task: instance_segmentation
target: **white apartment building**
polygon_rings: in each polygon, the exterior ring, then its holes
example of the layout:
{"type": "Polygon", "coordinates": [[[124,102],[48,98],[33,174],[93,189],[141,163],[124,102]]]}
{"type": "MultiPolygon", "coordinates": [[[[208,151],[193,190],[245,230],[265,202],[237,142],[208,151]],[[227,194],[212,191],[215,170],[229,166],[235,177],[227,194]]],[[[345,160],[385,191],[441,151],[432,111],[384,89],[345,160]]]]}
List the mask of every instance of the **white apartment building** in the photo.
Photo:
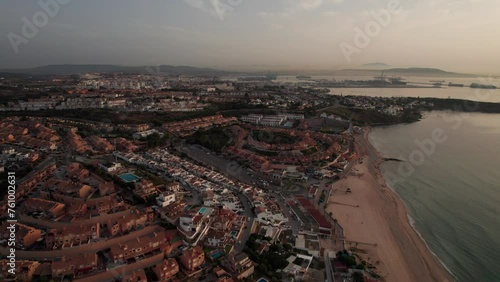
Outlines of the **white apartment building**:
{"type": "Polygon", "coordinates": [[[244,122],[249,122],[254,124],[258,124],[261,120],[263,117],[262,115],[250,114],[252,115],[242,116],[241,119],[244,122]]]}
{"type": "Polygon", "coordinates": [[[164,192],[157,197],[156,200],[158,206],[161,207],[166,207],[175,202],[176,196],[175,198],[175,193],[168,191],[169,192],[164,192]]]}

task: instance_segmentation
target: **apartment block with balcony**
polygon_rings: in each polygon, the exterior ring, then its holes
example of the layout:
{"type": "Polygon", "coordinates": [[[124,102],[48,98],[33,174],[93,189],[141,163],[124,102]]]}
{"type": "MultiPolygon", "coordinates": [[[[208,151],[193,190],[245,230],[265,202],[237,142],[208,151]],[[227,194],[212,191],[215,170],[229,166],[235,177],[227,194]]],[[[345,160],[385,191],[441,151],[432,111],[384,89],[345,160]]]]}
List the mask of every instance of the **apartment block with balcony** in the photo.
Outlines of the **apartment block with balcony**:
{"type": "Polygon", "coordinates": [[[196,247],[186,250],[182,253],[180,257],[180,261],[183,267],[188,271],[193,271],[195,270],[205,263],[205,256],[203,250],[200,246],[196,246],[196,247]]]}
{"type": "Polygon", "coordinates": [[[160,194],[156,199],[157,205],[162,208],[165,207],[166,207],[175,202],[176,198],[176,197],[175,193],[168,191],[160,194]]]}
{"type": "Polygon", "coordinates": [[[126,263],[127,260],[152,252],[156,251],[160,251],[162,252],[167,251],[168,254],[171,250],[169,240],[169,239],[164,232],[154,232],[154,233],[144,236],[122,243],[112,246],[110,252],[109,252],[111,259],[114,263],[126,263]]]}
{"type": "Polygon", "coordinates": [[[61,229],[52,229],[47,232],[46,239],[46,247],[50,249],[64,248],[69,247],[76,245],[86,244],[89,242],[97,240],[100,238],[100,226],[99,222],[94,224],[71,226],[65,227],[61,229]]]}
{"type": "Polygon", "coordinates": [[[97,271],[97,262],[98,258],[96,252],[91,254],[81,254],[73,256],[68,256],[62,257],[60,261],[53,261],[51,266],[52,276],[53,278],[57,278],[66,275],[70,275],[77,276],[83,273],[91,273],[97,271]]]}
{"type": "Polygon", "coordinates": [[[154,273],[155,273],[158,282],[167,282],[172,280],[179,271],[179,266],[177,262],[174,258],[168,258],[170,259],[166,259],[162,262],[156,265],[152,268],[154,273]]]}

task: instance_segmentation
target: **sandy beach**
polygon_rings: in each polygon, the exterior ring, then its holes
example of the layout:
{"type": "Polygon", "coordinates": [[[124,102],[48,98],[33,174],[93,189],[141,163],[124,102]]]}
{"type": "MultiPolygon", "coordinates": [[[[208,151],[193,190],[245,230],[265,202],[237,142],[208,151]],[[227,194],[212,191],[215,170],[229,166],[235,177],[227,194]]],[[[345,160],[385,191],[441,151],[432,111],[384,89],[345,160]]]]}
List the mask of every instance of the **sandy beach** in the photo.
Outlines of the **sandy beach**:
{"type": "Polygon", "coordinates": [[[356,136],[356,147],[360,161],[352,167],[351,173],[345,178],[334,184],[330,195],[327,212],[332,212],[334,216],[343,227],[346,243],[346,249],[353,247],[360,249],[366,253],[357,253],[366,261],[376,266],[376,272],[389,282],[424,281],[435,281],[440,282],[453,281],[453,278],[430,251],[424,242],[410,224],[404,204],[396,194],[386,186],[385,180],[379,170],[379,165],[383,160],[368,141],[368,129],[365,134],[356,136]],[[345,193],[348,187],[353,193],[345,193]]]}

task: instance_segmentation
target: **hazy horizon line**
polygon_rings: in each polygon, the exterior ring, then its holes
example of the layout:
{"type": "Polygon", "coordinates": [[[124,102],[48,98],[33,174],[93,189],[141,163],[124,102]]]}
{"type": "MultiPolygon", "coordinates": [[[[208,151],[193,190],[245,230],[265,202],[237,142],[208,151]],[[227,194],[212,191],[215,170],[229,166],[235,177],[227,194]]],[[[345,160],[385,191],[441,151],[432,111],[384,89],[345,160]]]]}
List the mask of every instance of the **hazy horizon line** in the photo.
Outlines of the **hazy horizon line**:
{"type": "Polygon", "coordinates": [[[483,72],[482,71],[464,72],[432,66],[421,66],[415,65],[407,66],[393,65],[382,62],[370,62],[359,65],[341,65],[328,67],[324,66],[307,66],[285,65],[281,64],[275,65],[266,65],[262,64],[248,65],[243,65],[239,64],[233,65],[200,65],[178,64],[170,64],[166,63],[156,64],[126,64],[104,63],[61,63],[37,65],[25,67],[0,67],[0,71],[18,70],[26,70],[52,66],[106,66],[129,67],[147,67],[162,66],[202,68],[224,71],[270,71],[275,72],[280,71],[299,72],[303,71],[308,72],[335,71],[352,70],[379,71],[390,69],[408,69],[412,68],[427,69],[434,69],[446,72],[459,74],[485,76],[496,76],[500,75],[499,73],[483,72]],[[378,68],[367,66],[375,64],[383,64],[387,66],[378,68]]]}

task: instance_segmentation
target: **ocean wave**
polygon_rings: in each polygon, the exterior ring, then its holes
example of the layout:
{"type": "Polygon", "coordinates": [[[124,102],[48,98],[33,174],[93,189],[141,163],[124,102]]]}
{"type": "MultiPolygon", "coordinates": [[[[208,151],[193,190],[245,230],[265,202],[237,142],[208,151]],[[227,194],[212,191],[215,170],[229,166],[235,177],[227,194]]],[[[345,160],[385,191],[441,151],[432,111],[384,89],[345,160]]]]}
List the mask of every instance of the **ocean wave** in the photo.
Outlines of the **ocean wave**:
{"type": "Polygon", "coordinates": [[[412,228],[420,238],[423,242],[426,247],[430,252],[446,270],[456,281],[457,279],[457,278],[453,273],[446,265],[436,254],[436,253],[432,251],[432,250],[422,235],[418,230],[415,225],[415,221],[407,212],[407,217],[410,224],[412,228]]]}
{"type": "MultiPolygon", "coordinates": [[[[450,269],[446,265],[437,255],[430,247],[427,242],[422,235],[418,230],[416,226],[416,222],[411,216],[408,212],[407,214],[407,218],[410,225],[422,241],[431,254],[432,254],[448,273],[456,280],[457,280],[457,278],[450,269]]],[[[394,189],[395,188],[386,181],[387,185],[387,187],[391,189],[401,201],[405,207],[406,211],[408,209],[406,204],[401,197],[394,189]]],[[[445,282],[447,281],[442,281],[445,282]]]]}
{"type": "MultiPolygon", "coordinates": [[[[437,255],[430,247],[427,242],[422,235],[418,230],[416,226],[416,222],[411,216],[407,211],[407,217],[409,224],[422,241],[426,247],[429,251],[443,267],[456,281],[457,278],[450,269],[446,265],[437,255]]],[[[373,132],[370,132],[368,140],[373,147],[379,154],[383,156],[383,142],[378,138],[374,136],[373,132]]],[[[406,210],[409,210],[406,203],[401,196],[396,191],[394,183],[389,183],[383,172],[388,170],[381,167],[380,172],[384,178],[386,185],[399,199],[405,207],[406,210]]],[[[448,282],[447,280],[442,282],[448,282]]],[[[384,164],[381,165],[384,166],[384,164]]]]}

